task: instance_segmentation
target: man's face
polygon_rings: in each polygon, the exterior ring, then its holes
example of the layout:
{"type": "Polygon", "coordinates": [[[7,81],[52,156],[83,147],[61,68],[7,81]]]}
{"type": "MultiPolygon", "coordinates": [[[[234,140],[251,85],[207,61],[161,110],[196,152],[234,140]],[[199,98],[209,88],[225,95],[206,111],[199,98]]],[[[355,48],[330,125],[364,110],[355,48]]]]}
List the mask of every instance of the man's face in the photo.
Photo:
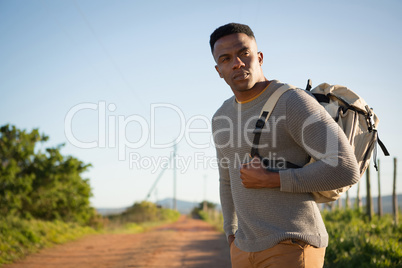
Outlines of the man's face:
{"type": "Polygon", "coordinates": [[[261,67],[263,60],[263,54],[257,50],[257,45],[255,39],[242,33],[237,33],[235,34],[227,35],[217,40],[214,46],[213,56],[217,64],[215,67],[221,78],[223,78],[233,91],[243,92],[252,89],[258,81],[259,82],[264,81],[264,76],[261,67]]]}

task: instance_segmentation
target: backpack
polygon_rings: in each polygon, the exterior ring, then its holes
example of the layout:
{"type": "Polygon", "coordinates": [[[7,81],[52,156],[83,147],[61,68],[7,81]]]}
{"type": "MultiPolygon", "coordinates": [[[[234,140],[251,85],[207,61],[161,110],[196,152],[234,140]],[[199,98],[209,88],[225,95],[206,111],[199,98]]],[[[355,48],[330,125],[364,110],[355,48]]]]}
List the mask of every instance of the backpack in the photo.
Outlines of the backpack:
{"type": "MultiPolygon", "coordinates": [[[[370,109],[365,101],[354,92],[346,87],[338,85],[331,85],[324,82],[311,90],[311,80],[309,80],[305,91],[310,91],[316,99],[336,122],[344,132],[351,145],[360,169],[360,177],[362,176],[370,163],[370,159],[374,150],[374,165],[377,170],[376,160],[377,150],[377,144],[380,146],[385,156],[389,156],[389,152],[381,141],[378,136],[377,128],[379,120],[371,107],[370,109]]],[[[260,157],[258,151],[258,146],[260,137],[262,130],[278,100],[283,93],[295,87],[288,85],[283,85],[269,98],[262,109],[254,131],[254,138],[251,153],[252,157],[256,156],[260,157]]],[[[311,193],[317,203],[324,203],[334,201],[340,197],[342,193],[346,192],[352,185],[329,191],[315,192],[311,193]]],[[[297,168],[299,167],[291,163],[287,162],[286,167],[297,168]]],[[[264,163],[268,168],[271,163],[264,163]]],[[[307,165],[314,161],[311,157],[311,161],[307,165]]]]}

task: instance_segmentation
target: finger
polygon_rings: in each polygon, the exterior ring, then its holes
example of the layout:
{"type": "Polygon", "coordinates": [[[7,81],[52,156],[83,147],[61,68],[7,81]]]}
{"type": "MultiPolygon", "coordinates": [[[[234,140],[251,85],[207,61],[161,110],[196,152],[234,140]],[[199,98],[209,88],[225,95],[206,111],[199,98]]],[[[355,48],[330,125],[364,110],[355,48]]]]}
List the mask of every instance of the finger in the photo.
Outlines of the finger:
{"type": "Polygon", "coordinates": [[[245,186],[244,181],[245,183],[245,179],[243,174],[240,175],[241,183],[244,187],[245,186]]]}
{"type": "Polygon", "coordinates": [[[257,169],[261,167],[261,161],[260,159],[255,157],[251,161],[246,164],[248,165],[243,165],[243,168],[246,169],[257,169]]]}
{"type": "Polygon", "coordinates": [[[243,168],[247,168],[248,166],[251,162],[252,161],[245,163],[241,164],[240,168],[242,169],[243,168]]]}
{"type": "Polygon", "coordinates": [[[240,171],[240,177],[243,181],[244,180],[244,176],[248,176],[250,172],[250,169],[248,168],[242,168],[240,171]]]}
{"type": "Polygon", "coordinates": [[[251,161],[251,162],[256,163],[261,163],[261,159],[260,158],[255,156],[251,161]]]}
{"type": "Polygon", "coordinates": [[[256,157],[252,158],[254,159],[250,159],[252,160],[248,162],[241,165],[241,168],[248,168],[253,166],[259,163],[260,161],[260,159],[256,157]]]}

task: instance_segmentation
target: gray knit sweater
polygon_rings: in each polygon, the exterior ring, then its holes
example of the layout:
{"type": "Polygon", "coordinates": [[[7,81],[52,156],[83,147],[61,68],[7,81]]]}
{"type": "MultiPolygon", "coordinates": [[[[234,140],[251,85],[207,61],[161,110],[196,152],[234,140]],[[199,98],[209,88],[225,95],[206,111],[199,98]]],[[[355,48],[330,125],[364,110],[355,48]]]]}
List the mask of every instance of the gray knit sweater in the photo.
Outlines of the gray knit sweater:
{"type": "Polygon", "coordinates": [[[261,136],[259,153],[264,157],[281,161],[285,160],[304,168],[294,169],[286,169],[279,171],[281,188],[246,189],[242,186],[239,172],[241,164],[250,161],[249,155],[254,135],[253,131],[261,110],[267,99],[282,85],[279,81],[273,80],[262,94],[252,101],[242,104],[237,103],[234,96],[225,101],[213,117],[212,127],[219,165],[221,203],[224,217],[224,229],[227,235],[236,234],[235,245],[243,251],[252,252],[260,251],[274,246],[281,241],[291,238],[300,239],[316,247],[326,247],[328,243],[328,236],[318,207],[312,197],[311,192],[330,190],[356,183],[360,178],[357,164],[352,150],[344,133],[316,100],[303,90],[297,89],[288,91],[281,96],[261,136]],[[316,162],[306,166],[311,156],[316,162]]]}

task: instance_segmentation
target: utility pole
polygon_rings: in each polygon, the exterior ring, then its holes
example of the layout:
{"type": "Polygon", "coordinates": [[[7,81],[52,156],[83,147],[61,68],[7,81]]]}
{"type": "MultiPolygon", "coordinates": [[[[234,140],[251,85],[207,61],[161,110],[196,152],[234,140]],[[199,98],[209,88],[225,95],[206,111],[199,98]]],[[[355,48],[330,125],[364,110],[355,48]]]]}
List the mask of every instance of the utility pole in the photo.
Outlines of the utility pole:
{"type": "Polygon", "coordinates": [[[345,204],[346,209],[350,209],[351,208],[351,204],[349,195],[349,191],[346,191],[346,195],[345,204]]]}
{"type": "Polygon", "coordinates": [[[173,209],[176,210],[177,210],[176,190],[176,148],[176,143],[174,143],[173,148],[173,209]]]}
{"type": "Polygon", "coordinates": [[[205,174],[204,176],[204,196],[203,207],[203,211],[207,211],[207,206],[206,191],[206,180],[207,176],[205,174]]]}
{"type": "Polygon", "coordinates": [[[342,199],[340,197],[336,202],[336,203],[338,207],[338,209],[342,209],[342,205],[343,207],[342,203],[342,199]]]}
{"type": "Polygon", "coordinates": [[[382,201],[381,191],[380,174],[380,161],[378,158],[377,168],[378,166],[378,173],[377,171],[378,179],[378,210],[378,216],[381,218],[383,216],[382,201]]]}
{"type": "Polygon", "coordinates": [[[366,200],[366,204],[367,214],[369,218],[370,222],[372,219],[373,213],[373,209],[371,193],[370,175],[370,166],[369,166],[366,171],[366,181],[367,179],[366,185],[367,189],[366,200]]]}
{"type": "Polygon", "coordinates": [[[355,201],[356,203],[356,208],[360,211],[361,211],[362,205],[362,201],[360,193],[360,182],[359,180],[357,187],[357,196],[355,201]]]}
{"type": "Polygon", "coordinates": [[[398,221],[398,203],[396,191],[396,187],[397,171],[397,159],[395,156],[393,163],[394,162],[393,182],[393,207],[394,225],[397,226],[398,226],[399,222],[398,221]]]}

